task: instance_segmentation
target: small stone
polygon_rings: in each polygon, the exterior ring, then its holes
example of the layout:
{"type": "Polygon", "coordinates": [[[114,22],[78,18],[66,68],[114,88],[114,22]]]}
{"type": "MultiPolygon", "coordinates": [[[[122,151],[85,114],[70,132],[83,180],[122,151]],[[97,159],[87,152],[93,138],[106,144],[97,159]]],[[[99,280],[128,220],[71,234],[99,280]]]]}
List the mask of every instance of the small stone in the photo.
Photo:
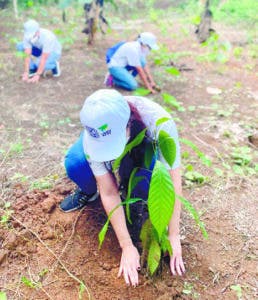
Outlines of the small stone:
{"type": "Polygon", "coordinates": [[[11,232],[10,232],[7,237],[4,243],[5,248],[7,248],[9,250],[14,250],[18,244],[18,237],[15,233],[11,232]]]}
{"type": "Polygon", "coordinates": [[[206,90],[208,94],[214,95],[218,95],[222,93],[222,90],[218,88],[214,87],[207,87],[206,90]]]}
{"type": "Polygon", "coordinates": [[[112,268],[112,266],[106,263],[103,263],[102,268],[107,271],[110,271],[112,268]]]}
{"type": "Polygon", "coordinates": [[[171,280],[166,280],[165,283],[167,287],[172,287],[173,285],[173,281],[171,280]]]}
{"type": "Polygon", "coordinates": [[[0,249],[0,265],[4,262],[8,253],[8,251],[3,249],[0,249]]]}
{"type": "Polygon", "coordinates": [[[55,200],[51,198],[48,198],[44,200],[41,205],[42,206],[42,210],[47,213],[50,213],[55,209],[56,205],[55,200]]]}
{"type": "Polygon", "coordinates": [[[50,228],[49,231],[45,231],[42,235],[42,237],[41,235],[42,240],[48,240],[48,239],[50,240],[55,238],[55,235],[54,230],[53,232],[50,228]]]}

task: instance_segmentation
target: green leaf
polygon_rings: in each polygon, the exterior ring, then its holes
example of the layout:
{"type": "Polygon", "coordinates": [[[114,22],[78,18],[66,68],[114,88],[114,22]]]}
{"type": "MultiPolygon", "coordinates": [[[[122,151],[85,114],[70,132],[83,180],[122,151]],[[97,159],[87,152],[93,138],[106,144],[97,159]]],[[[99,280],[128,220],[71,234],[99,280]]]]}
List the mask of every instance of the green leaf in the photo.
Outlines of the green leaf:
{"type": "Polygon", "coordinates": [[[140,239],[142,243],[142,246],[143,250],[148,250],[150,245],[151,238],[152,226],[150,219],[147,219],[144,223],[141,229],[140,235],[140,239]]]}
{"type": "Polygon", "coordinates": [[[157,127],[162,124],[168,121],[169,120],[171,120],[171,118],[167,117],[162,117],[164,118],[159,118],[156,122],[156,127],[157,127]]]}
{"type": "MultiPolygon", "coordinates": [[[[126,200],[126,202],[129,198],[130,200],[131,194],[133,190],[136,186],[143,178],[143,176],[139,176],[135,177],[136,171],[137,173],[138,168],[134,168],[131,174],[130,175],[128,186],[128,188],[126,200]]],[[[126,215],[128,220],[131,225],[132,223],[130,215],[130,207],[129,203],[126,203],[126,215]]]]}
{"type": "Polygon", "coordinates": [[[161,249],[164,254],[167,250],[168,252],[171,257],[173,252],[170,240],[169,241],[167,231],[166,229],[162,237],[160,245],[161,245],[161,249]]]}
{"type": "Polygon", "coordinates": [[[7,300],[7,297],[5,292],[0,291],[0,300],[7,300]]]}
{"type": "Polygon", "coordinates": [[[167,69],[166,67],[166,72],[174,76],[180,76],[180,72],[177,68],[173,67],[168,67],[167,69]]]}
{"type": "Polygon", "coordinates": [[[162,94],[162,95],[164,102],[169,104],[177,109],[180,109],[178,108],[182,107],[180,103],[177,101],[175,97],[169,94],[166,93],[162,94]]]}
{"type": "Polygon", "coordinates": [[[21,58],[25,58],[27,55],[25,52],[17,51],[16,50],[15,55],[16,57],[21,58]]]}
{"type": "Polygon", "coordinates": [[[37,288],[41,286],[41,283],[40,282],[36,282],[32,281],[25,276],[22,276],[21,279],[22,283],[23,283],[27,286],[31,288],[37,288]]]}
{"type": "Polygon", "coordinates": [[[143,88],[137,88],[133,93],[134,96],[145,96],[149,94],[150,94],[150,90],[143,88]]]}
{"type": "Polygon", "coordinates": [[[214,168],[214,172],[220,177],[222,177],[224,174],[223,170],[222,170],[219,168],[214,168]]]}
{"type": "Polygon", "coordinates": [[[204,224],[200,219],[199,213],[197,211],[192,205],[189,201],[182,196],[178,195],[175,196],[181,201],[181,202],[187,211],[188,211],[195,221],[195,223],[199,226],[202,233],[204,237],[205,238],[207,239],[208,238],[208,234],[205,228],[204,224]]]}
{"type": "Polygon", "coordinates": [[[144,155],[144,165],[146,169],[150,169],[151,164],[153,160],[156,155],[154,152],[155,146],[154,142],[152,143],[148,143],[146,146],[145,152],[144,155]]]}
{"type": "Polygon", "coordinates": [[[232,285],[231,284],[230,289],[236,292],[238,299],[241,299],[242,297],[242,289],[240,285],[238,284],[236,285],[232,285]]]}
{"type": "Polygon", "coordinates": [[[200,173],[196,171],[189,171],[185,173],[184,172],[184,177],[188,180],[194,183],[202,184],[205,181],[206,177],[200,173]]]}
{"type": "Polygon", "coordinates": [[[132,148],[133,148],[140,144],[143,140],[144,139],[147,128],[145,128],[135,137],[133,141],[132,141],[128,144],[126,146],[122,154],[114,161],[113,166],[113,171],[117,170],[119,168],[121,161],[126,154],[132,150],[132,148]]]}
{"type": "Polygon", "coordinates": [[[183,143],[191,148],[197,155],[201,160],[203,164],[209,167],[210,167],[212,163],[211,162],[211,161],[204,153],[200,151],[198,147],[192,142],[190,140],[183,138],[178,139],[183,143]]]}
{"type": "Polygon", "coordinates": [[[157,269],[159,265],[161,254],[161,250],[159,245],[157,241],[158,240],[154,240],[156,239],[152,240],[150,246],[148,256],[148,261],[147,259],[149,269],[152,276],[154,273],[157,269]]]}
{"type": "Polygon", "coordinates": [[[159,146],[159,147],[161,150],[162,154],[164,157],[167,163],[172,167],[175,160],[176,154],[176,145],[173,138],[165,131],[164,130],[160,130],[158,138],[159,146]]]}
{"type": "Polygon", "coordinates": [[[242,167],[238,165],[233,165],[233,170],[236,174],[244,176],[242,175],[244,175],[244,171],[242,167]]]}
{"type": "Polygon", "coordinates": [[[171,177],[168,171],[165,167],[160,161],[156,161],[154,169],[152,175],[150,185],[148,203],[148,207],[150,219],[152,223],[158,234],[159,240],[161,240],[162,235],[164,231],[168,225],[170,220],[173,213],[174,206],[175,200],[175,196],[174,187],[172,182],[171,177]]]}
{"type": "Polygon", "coordinates": [[[86,289],[86,288],[85,284],[81,281],[80,283],[79,292],[79,300],[83,300],[83,293],[86,289]]]}
{"type": "Polygon", "coordinates": [[[110,218],[109,217],[99,233],[98,237],[99,241],[99,249],[101,248],[105,238],[108,228],[110,222],[110,218]]]}
{"type": "Polygon", "coordinates": [[[128,199],[125,201],[120,203],[115,207],[111,210],[108,216],[108,218],[106,222],[99,233],[98,237],[99,239],[99,249],[101,248],[105,238],[108,228],[110,221],[111,218],[116,209],[123,205],[126,205],[127,203],[132,204],[142,200],[141,198],[130,198],[132,199],[128,199]]]}

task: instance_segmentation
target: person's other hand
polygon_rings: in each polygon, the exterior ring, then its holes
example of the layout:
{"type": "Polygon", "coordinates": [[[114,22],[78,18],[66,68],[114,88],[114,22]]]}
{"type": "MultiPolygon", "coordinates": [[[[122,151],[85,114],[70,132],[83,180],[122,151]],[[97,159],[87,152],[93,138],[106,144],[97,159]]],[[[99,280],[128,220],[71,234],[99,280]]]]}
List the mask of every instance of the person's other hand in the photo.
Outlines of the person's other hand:
{"type": "Polygon", "coordinates": [[[155,84],[152,88],[156,90],[154,91],[160,92],[161,90],[161,88],[155,84]]]}
{"type": "Polygon", "coordinates": [[[139,281],[138,276],[138,270],[140,270],[140,257],[137,248],[133,245],[130,245],[126,246],[122,249],[122,253],[118,275],[119,278],[123,273],[124,279],[127,285],[132,285],[133,287],[137,286],[139,281]]]}
{"type": "Polygon", "coordinates": [[[22,80],[26,82],[28,81],[29,77],[29,76],[27,72],[24,72],[22,76],[22,80]]]}
{"type": "Polygon", "coordinates": [[[40,75],[39,74],[35,74],[35,75],[27,81],[30,83],[38,83],[39,79],[40,79],[40,75]]]}
{"type": "Polygon", "coordinates": [[[170,258],[170,269],[173,275],[178,275],[182,276],[185,272],[185,268],[184,263],[182,257],[182,251],[180,239],[180,235],[178,234],[177,234],[169,237],[170,242],[172,247],[173,252],[171,257],[170,258]]]}
{"type": "Polygon", "coordinates": [[[149,89],[152,94],[156,94],[157,93],[155,89],[151,88],[149,89]]]}

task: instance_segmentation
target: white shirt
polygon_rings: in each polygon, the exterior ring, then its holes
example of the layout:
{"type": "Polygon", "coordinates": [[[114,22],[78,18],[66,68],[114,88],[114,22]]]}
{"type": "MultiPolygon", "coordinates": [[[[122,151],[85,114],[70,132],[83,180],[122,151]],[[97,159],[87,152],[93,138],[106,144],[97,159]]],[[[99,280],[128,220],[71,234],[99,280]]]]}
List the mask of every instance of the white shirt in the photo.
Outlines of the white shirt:
{"type": "Polygon", "coordinates": [[[29,40],[24,37],[23,43],[25,49],[29,49],[33,47],[32,46],[42,50],[42,53],[50,53],[55,52],[53,53],[61,54],[62,47],[61,46],[61,45],[57,39],[57,37],[51,31],[46,29],[40,28],[39,33],[39,39],[35,42],[33,43],[29,40]]]}
{"type": "Polygon", "coordinates": [[[140,43],[138,41],[134,41],[132,42],[127,42],[120,46],[114,54],[108,64],[108,68],[115,67],[126,67],[127,65],[135,67],[140,67],[141,65],[141,57],[145,58],[145,56],[143,52],[142,51],[140,43]]]}

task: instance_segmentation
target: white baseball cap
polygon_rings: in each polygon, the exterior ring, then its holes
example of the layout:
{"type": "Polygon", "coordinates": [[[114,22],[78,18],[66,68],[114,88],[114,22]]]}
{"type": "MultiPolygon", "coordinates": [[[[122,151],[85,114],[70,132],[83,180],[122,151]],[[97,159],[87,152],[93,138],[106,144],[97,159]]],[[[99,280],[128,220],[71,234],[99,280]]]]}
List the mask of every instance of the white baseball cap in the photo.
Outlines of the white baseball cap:
{"type": "Polygon", "coordinates": [[[159,48],[159,46],[157,44],[157,40],[155,35],[150,32],[144,32],[139,35],[138,40],[140,42],[144,45],[148,45],[152,50],[158,50],[159,48]]]}
{"type": "Polygon", "coordinates": [[[25,39],[29,40],[30,39],[32,38],[39,29],[40,28],[39,23],[34,20],[28,20],[28,21],[24,23],[24,33],[25,39]]]}
{"type": "Polygon", "coordinates": [[[80,112],[80,120],[85,129],[84,133],[83,142],[84,149],[88,158],[94,161],[101,162],[110,161],[119,157],[122,153],[127,142],[126,129],[130,116],[130,108],[126,100],[120,93],[115,90],[109,89],[100,89],[92,94],[86,99],[82,109],[80,112]]]}

